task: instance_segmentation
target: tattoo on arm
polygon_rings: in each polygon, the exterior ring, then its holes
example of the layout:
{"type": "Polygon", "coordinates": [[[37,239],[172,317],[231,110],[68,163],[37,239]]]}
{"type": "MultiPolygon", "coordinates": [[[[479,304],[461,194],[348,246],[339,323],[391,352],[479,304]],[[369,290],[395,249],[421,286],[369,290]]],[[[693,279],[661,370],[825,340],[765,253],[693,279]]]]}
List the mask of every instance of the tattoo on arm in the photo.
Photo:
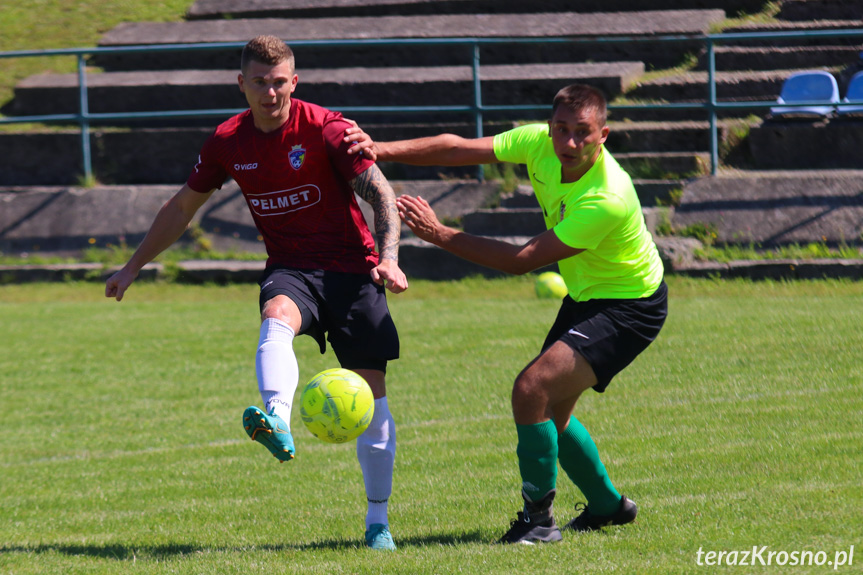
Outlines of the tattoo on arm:
{"type": "Polygon", "coordinates": [[[389,183],[376,165],[372,165],[370,168],[349,182],[358,196],[370,204],[374,210],[374,220],[376,237],[381,260],[388,259],[398,261],[398,249],[400,233],[400,221],[396,204],[395,193],[389,183]]]}

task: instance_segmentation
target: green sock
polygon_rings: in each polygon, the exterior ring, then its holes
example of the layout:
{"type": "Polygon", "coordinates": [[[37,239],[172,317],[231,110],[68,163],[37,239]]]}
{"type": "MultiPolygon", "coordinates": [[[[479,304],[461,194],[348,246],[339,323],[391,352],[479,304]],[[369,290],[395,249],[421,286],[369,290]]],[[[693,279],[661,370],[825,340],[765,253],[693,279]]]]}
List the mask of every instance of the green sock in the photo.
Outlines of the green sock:
{"type": "Polygon", "coordinates": [[[591,513],[598,515],[607,515],[616,512],[620,506],[621,497],[609,479],[607,472],[600,458],[595,444],[587,430],[575,417],[571,416],[568,427],[558,439],[559,449],[558,455],[561,466],[570,478],[579,488],[587,499],[591,513]]]}
{"type": "Polygon", "coordinates": [[[549,420],[541,423],[525,425],[516,424],[518,439],[517,453],[524,492],[532,501],[538,501],[556,486],[558,446],[558,438],[556,428],[553,421],[549,420]]]}

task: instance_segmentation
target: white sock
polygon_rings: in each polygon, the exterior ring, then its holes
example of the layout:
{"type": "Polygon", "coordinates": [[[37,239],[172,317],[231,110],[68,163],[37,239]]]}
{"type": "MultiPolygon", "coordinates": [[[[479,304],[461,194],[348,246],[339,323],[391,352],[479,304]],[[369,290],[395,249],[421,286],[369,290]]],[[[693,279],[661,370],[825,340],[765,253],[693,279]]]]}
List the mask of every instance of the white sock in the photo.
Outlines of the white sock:
{"type": "Polygon", "coordinates": [[[298,383],[299,372],[296,358],[292,346],[294,332],[289,325],[277,319],[269,318],[262,322],[258,347],[256,355],[256,372],[259,390],[264,404],[264,409],[269,413],[271,409],[289,425],[293,399],[298,383]]]}
{"type": "Polygon", "coordinates": [[[388,499],[392,491],[393,471],[396,447],[395,423],[388,407],[387,397],[375,399],[375,409],[373,418],[368,428],[357,440],[357,455],[363,474],[366,493],[368,501],[368,508],[365,522],[367,528],[374,523],[388,524],[388,499]]]}

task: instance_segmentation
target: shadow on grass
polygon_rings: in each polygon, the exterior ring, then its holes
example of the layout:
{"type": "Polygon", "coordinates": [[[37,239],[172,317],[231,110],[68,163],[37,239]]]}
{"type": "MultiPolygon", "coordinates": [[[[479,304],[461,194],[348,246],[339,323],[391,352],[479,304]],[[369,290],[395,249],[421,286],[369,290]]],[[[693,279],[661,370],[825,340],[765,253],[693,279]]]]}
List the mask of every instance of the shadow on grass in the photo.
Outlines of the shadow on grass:
{"type": "MultiPolygon", "coordinates": [[[[288,551],[337,550],[359,549],[362,545],[360,540],[352,539],[327,539],[313,542],[256,545],[229,547],[212,547],[203,545],[185,544],[149,546],[148,545],[134,546],[118,544],[98,545],[58,544],[43,544],[28,546],[0,545],[0,555],[10,553],[36,554],[57,553],[72,556],[81,556],[122,561],[136,559],[162,559],[199,553],[233,553],[263,551],[279,552],[288,551]]],[[[417,537],[396,538],[396,544],[400,548],[435,546],[450,546],[473,543],[491,543],[487,537],[477,532],[464,532],[453,534],[444,533],[417,537]]]]}

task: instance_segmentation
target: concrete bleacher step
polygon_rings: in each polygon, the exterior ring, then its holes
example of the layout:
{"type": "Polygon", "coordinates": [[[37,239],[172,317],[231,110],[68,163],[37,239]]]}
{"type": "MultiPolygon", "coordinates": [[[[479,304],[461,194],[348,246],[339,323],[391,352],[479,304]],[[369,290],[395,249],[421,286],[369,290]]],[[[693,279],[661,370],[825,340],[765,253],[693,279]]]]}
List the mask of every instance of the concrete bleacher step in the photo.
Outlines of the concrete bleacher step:
{"type": "Polygon", "coordinates": [[[778,119],[769,119],[751,129],[747,139],[748,149],[754,166],[763,170],[801,169],[819,169],[828,170],[857,168],[863,165],[863,121],[859,118],[832,117],[828,120],[816,119],[800,119],[789,121],[778,119]]]}
{"type": "MultiPolygon", "coordinates": [[[[155,184],[185,182],[202,145],[215,126],[203,127],[182,127],[123,130],[94,128],[89,132],[94,176],[101,182],[113,184],[155,184]]],[[[0,185],[72,185],[82,173],[80,135],[76,130],[55,130],[47,133],[3,132],[0,136],[0,185]]],[[[612,122],[607,145],[613,154],[662,150],[669,152],[704,153],[709,149],[708,122],[612,122]]],[[[363,125],[375,140],[386,141],[424,136],[447,132],[473,138],[476,129],[468,122],[454,123],[363,125]]],[[[474,167],[455,171],[432,167],[416,169],[398,164],[382,163],[381,167],[387,177],[395,179],[457,177],[471,178],[477,176],[474,167]]],[[[513,121],[484,123],[484,135],[492,135],[513,127],[513,121]]],[[[726,139],[727,126],[719,121],[719,141],[726,139]]]]}
{"type": "MultiPolygon", "coordinates": [[[[515,190],[507,194],[502,195],[499,200],[499,207],[503,209],[539,209],[533,189],[529,184],[519,184],[515,190]]],[[[639,185],[639,181],[634,181],[643,208],[653,207],[655,205],[646,203],[639,185]]],[[[684,182],[677,182],[678,189],[682,190],[684,182]]],[[[531,226],[535,225],[531,222],[531,226]]]]}
{"type": "Polygon", "coordinates": [[[682,152],[622,152],[613,154],[618,163],[630,173],[641,174],[653,174],[665,177],[672,175],[679,177],[689,177],[706,174],[709,170],[710,155],[706,153],[682,152]]]}
{"type": "MultiPolygon", "coordinates": [[[[534,207],[509,207],[477,209],[464,214],[462,218],[462,229],[468,234],[491,237],[514,236],[528,238],[538,235],[547,230],[541,208],[537,206],[534,199],[534,207]]],[[[650,208],[646,208],[648,214],[650,208]]]]}
{"type": "MultiPolygon", "coordinates": [[[[187,19],[258,18],[282,17],[291,18],[329,17],[336,8],[340,16],[430,15],[446,13],[452,14],[511,13],[536,12],[540,7],[543,12],[567,12],[573,9],[572,0],[543,0],[540,6],[523,0],[340,0],[336,2],[329,0],[248,0],[242,3],[235,0],[199,0],[188,10],[187,19]]],[[[754,13],[763,9],[764,0],[652,0],[650,9],[659,10],[699,9],[709,8],[722,9],[731,15],[741,12],[754,13]]],[[[579,0],[577,7],[579,12],[623,12],[643,9],[643,3],[636,0],[579,0]]]]}
{"type": "MultiPolygon", "coordinates": [[[[682,152],[688,154],[706,153],[709,148],[709,123],[705,121],[624,122],[609,121],[610,132],[606,145],[616,156],[622,153],[640,153],[661,150],[665,153],[682,152]]],[[[454,133],[466,137],[473,137],[473,126],[468,123],[437,123],[429,125],[409,124],[369,124],[363,126],[375,140],[388,141],[433,135],[444,132],[454,133]]],[[[514,126],[513,121],[502,121],[498,123],[492,123],[484,130],[484,135],[492,135],[514,126]]],[[[726,137],[730,123],[726,121],[718,121],[718,129],[720,142],[726,137]]]]}
{"type": "MultiPolygon", "coordinates": [[[[93,128],[90,133],[90,141],[93,172],[97,180],[104,184],[163,184],[182,183],[187,179],[202,145],[216,124],[205,127],[175,127],[136,129],[93,128]]],[[[80,133],[75,130],[55,130],[48,132],[0,132],[0,185],[74,185],[82,174],[80,133]]],[[[448,124],[407,125],[380,130],[373,125],[363,125],[374,138],[382,141],[423,136],[446,132],[472,137],[476,129],[469,122],[448,124]]],[[[476,178],[476,168],[467,167],[457,172],[433,167],[415,169],[401,164],[381,163],[382,170],[391,179],[439,179],[446,177],[476,178]]],[[[514,127],[512,121],[496,123],[490,122],[484,123],[485,134],[495,134],[514,127]]]]}
{"type": "MultiPolygon", "coordinates": [[[[173,184],[185,182],[193,167],[201,146],[214,128],[186,128],[140,129],[134,130],[94,129],[90,130],[90,140],[93,174],[101,184],[173,184]]],[[[53,130],[49,132],[0,132],[0,185],[75,185],[83,173],[80,132],[74,130],[53,130]]]]}
{"type": "MultiPolygon", "coordinates": [[[[774,100],[779,96],[783,82],[794,70],[769,70],[765,71],[751,71],[717,72],[715,77],[717,98],[721,100],[749,101],[756,100],[774,100]]],[[[708,96],[708,72],[687,72],[655,79],[640,83],[627,93],[627,97],[639,99],[669,102],[704,101],[708,96]]]]}
{"type": "Polygon", "coordinates": [[[858,244],[863,233],[863,201],[860,194],[860,183],[863,179],[863,170],[816,170],[794,169],[785,171],[753,171],[720,173],[717,177],[703,178],[693,181],[686,186],[680,205],[673,212],[672,226],[680,228],[690,225],[715,225],[718,244],[775,246],[796,243],[825,242],[831,245],[858,244]]]}
{"type": "MultiPolygon", "coordinates": [[[[647,152],[659,150],[675,152],[703,153],[709,151],[709,121],[677,121],[675,122],[609,122],[610,132],[605,145],[616,155],[629,152],[647,152]]],[[[729,127],[726,121],[719,121],[717,125],[720,143],[726,139],[729,127]]]]}
{"type": "MultiPolygon", "coordinates": [[[[720,71],[745,70],[759,70],[763,71],[847,66],[858,60],[860,51],[858,46],[829,45],[825,46],[745,46],[717,45],[715,49],[716,69],[720,71]]],[[[707,68],[706,54],[700,54],[697,68],[703,70],[707,68]]]]}
{"type": "MultiPolygon", "coordinates": [[[[708,111],[704,106],[707,96],[693,100],[677,102],[685,104],[693,104],[694,108],[674,108],[670,107],[656,108],[656,100],[633,99],[626,101],[628,105],[648,106],[635,109],[629,108],[610,109],[609,114],[609,120],[620,122],[674,122],[703,121],[709,119],[708,111]]],[[[737,119],[749,115],[749,110],[730,109],[730,110],[717,110],[717,117],[726,120],[737,119]]]]}
{"type": "MultiPolygon", "coordinates": [[[[654,180],[634,179],[633,182],[643,208],[672,205],[672,201],[669,192],[673,190],[682,191],[686,184],[687,180],[654,180]]],[[[499,207],[508,209],[525,208],[537,208],[537,201],[533,190],[530,184],[521,184],[512,192],[499,198],[499,207]]],[[[619,153],[614,156],[619,158],[619,153]]]]}
{"type": "MultiPolygon", "coordinates": [[[[394,106],[409,103],[415,106],[445,106],[468,105],[473,102],[472,70],[469,66],[431,67],[304,69],[298,69],[300,80],[295,97],[336,109],[351,106],[394,106]]],[[[199,109],[203,106],[212,109],[243,108],[247,105],[237,86],[237,71],[193,70],[171,70],[154,72],[109,72],[87,76],[89,109],[91,113],[103,113],[199,109]]],[[[585,63],[482,66],[480,70],[483,104],[500,105],[515,101],[521,104],[547,105],[561,86],[578,81],[597,86],[611,96],[619,94],[645,71],[641,62],[609,62],[605,63],[585,63]]],[[[78,109],[78,80],[76,74],[41,74],[24,79],[15,87],[15,97],[7,113],[16,115],[75,113],[78,109]]]]}
{"type": "MultiPolygon", "coordinates": [[[[47,251],[51,252],[80,250],[93,245],[101,247],[120,244],[137,245],[145,235],[159,209],[179,188],[180,184],[165,185],[119,185],[84,188],[60,186],[22,186],[0,187],[0,252],[10,253],[47,251]]],[[[264,247],[242,194],[235,182],[229,181],[197,212],[194,221],[212,242],[214,250],[264,253],[264,247]]],[[[467,181],[416,181],[407,186],[398,182],[392,183],[396,193],[409,193],[422,196],[431,202],[439,216],[449,220],[489,204],[500,192],[498,183],[467,181]]],[[[373,229],[373,210],[364,202],[360,202],[366,220],[373,229]]],[[[194,243],[193,234],[187,233],[179,240],[185,244],[194,243]]],[[[403,234],[412,236],[406,226],[402,226],[403,234]]]]}
{"type": "MultiPolygon", "coordinates": [[[[860,199],[859,186],[863,171],[838,169],[830,171],[791,170],[732,172],[713,177],[696,179],[686,183],[680,204],[673,212],[673,226],[680,227],[709,223],[716,226],[719,244],[746,245],[752,243],[767,246],[824,241],[833,244],[843,244],[863,234],[863,203],[860,199]]],[[[500,199],[504,209],[481,209],[465,215],[463,220],[465,231],[491,236],[518,235],[520,230],[542,232],[542,217],[538,207],[532,212],[528,204],[533,198],[528,186],[520,186],[513,195],[500,199]]]]}
{"type": "Polygon", "coordinates": [[[686,182],[694,178],[682,179],[645,179],[633,178],[633,184],[641,204],[644,209],[672,205],[681,194],[686,182]]]}
{"type": "MultiPolygon", "coordinates": [[[[307,18],[298,26],[296,21],[276,18],[221,20],[199,20],[174,23],[123,23],[104,34],[98,44],[104,48],[146,44],[161,45],[181,43],[228,42],[242,43],[259,34],[270,34],[292,40],[316,40],[466,38],[593,38],[599,36],[647,37],[659,35],[701,35],[726,16],[723,10],[656,10],[619,13],[548,13],[403,16],[307,18]]],[[[530,62],[555,62],[601,60],[631,60],[648,62],[654,66],[671,65],[687,50],[696,50],[700,43],[695,39],[690,44],[676,44],[676,50],[668,50],[666,45],[633,42],[599,45],[554,44],[545,46],[509,43],[485,46],[480,50],[483,64],[514,64],[530,62]]],[[[296,46],[298,68],[400,65],[419,66],[468,64],[473,53],[468,47],[442,44],[435,46],[375,46],[323,48],[296,46]]],[[[239,60],[239,49],[174,53],[170,52],[119,54],[104,54],[93,58],[93,63],[112,70],[191,68],[198,69],[235,69],[239,60]]]]}
{"type": "Polygon", "coordinates": [[[863,4],[857,0],[783,0],[777,18],[790,21],[827,20],[863,20],[863,4]]]}
{"type": "MultiPolygon", "coordinates": [[[[638,190],[645,206],[659,198],[666,202],[670,191],[680,187],[680,179],[701,176],[709,171],[710,154],[703,152],[613,152],[615,158],[633,177],[639,179],[638,190]]],[[[463,179],[477,177],[477,169],[473,166],[452,167],[432,166],[413,166],[389,162],[379,162],[378,164],[384,174],[392,180],[463,179]]],[[[514,175],[523,181],[529,178],[524,166],[515,166],[514,175]]],[[[505,130],[512,126],[501,125],[488,126],[487,134],[494,134],[505,130]]],[[[375,131],[369,128],[371,134],[375,131]]]]}
{"type": "Polygon", "coordinates": [[[501,195],[499,199],[499,206],[503,208],[537,208],[537,202],[534,191],[529,184],[519,184],[515,190],[509,193],[501,195]]]}
{"type": "Polygon", "coordinates": [[[480,209],[464,214],[462,221],[462,227],[465,232],[475,235],[490,236],[505,236],[509,235],[526,236],[535,236],[546,230],[541,209],[535,203],[534,207],[504,208],[480,209]]]}
{"type": "MultiPolygon", "coordinates": [[[[784,81],[793,73],[806,69],[816,69],[830,71],[839,83],[840,92],[844,94],[848,79],[854,72],[863,68],[863,60],[855,60],[844,66],[828,67],[824,66],[796,69],[778,69],[763,71],[717,72],[717,99],[721,102],[775,102],[781,91],[784,81]]],[[[705,103],[708,97],[708,72],[687,72],[644,81],[625,94],[628,104],[661,102],[670,103],[705,103]]],[[[624,109],[611,111],[610,118],[619,121],[668,121],[699,120],[708,117],[705,109],[668,109],[624,109]]],[[[769,108],[761,106],[752,108],[740,107],[718,111],[717,117],[728,120],[747,118],[752,115],[763,117],[769,116],[769,108]]]]}
{"type": "MultiPolygon", "coordinates": [[[[801,21],[784,21],[780,20],[766,23],[749,23],[723,29],[723,33],[731,34],[736,33],[787,32],[809,32],[847,30],[859,30],[863,22],[863,18],[859,19],[839,20],[827,20],[821,19],[801,21]]],[[[768,38],[736,41],[738,45],[755,46],[834,46],[838,45],[859,46],[863,40],[860,36],[854,37],[842,37],[808,38],[804,37],[782,38],[768,38]]]]}

